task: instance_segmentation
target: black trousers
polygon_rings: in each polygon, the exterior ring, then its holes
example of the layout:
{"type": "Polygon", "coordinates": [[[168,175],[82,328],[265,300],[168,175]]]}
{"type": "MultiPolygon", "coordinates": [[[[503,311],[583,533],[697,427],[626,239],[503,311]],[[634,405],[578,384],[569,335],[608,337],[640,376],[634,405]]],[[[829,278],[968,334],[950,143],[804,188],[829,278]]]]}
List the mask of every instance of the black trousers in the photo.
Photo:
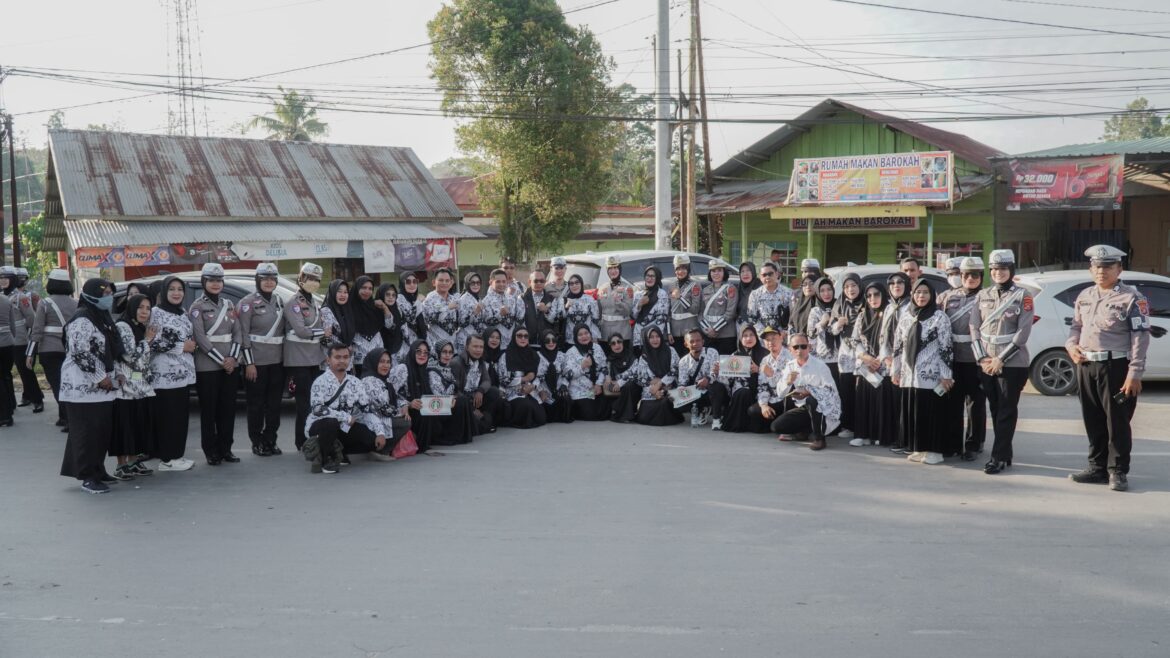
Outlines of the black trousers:
{"type": "Polygon", "coordinates": [[[317,437],[322,450],[322,462],[332,461],[333,456],[330,447],[339,442],[344,453],[349,454],[367,453],[376,450],[376,434],[362,423],[355,423],[351,425],[348,431],[343,431],[340,422],[333,418],[325,418],[315,421],[309,429],[309,433],[317,437]]]}
{"type": "Polygon", "coordinates": [[[258,447],[262,445],[275,445],[280,422],[280,405],[286,385],[284,369],[280,363],[256,366],[257,373],[256,382],[250,382],[245,378],[248,435],[253,446],[258,447]]]}
{"type": "Polygon", "coordinates": [[[44,399],[44,395],[39,386],[39,382],[33,370],[26,365],[26,359],[25,352],[27,345],[12,346],[13,358],[22,383],[23,390],[21,400],[23,402],[43,403],[44,399]]]}
{"type": "MultiPolygon", "coordinates": [[[[487,433],[491,429],[503,424],[506,405],[498,388],[492,387],[483,395],[482,403],[475,411],[475,435],[487,433]]],[[[474,394],[467,394],[470,403],[474,406],[474,394]]]]}
{"type": "MultiPolygon", "coordinates": [[[[16,406],[12,369],[13,365],[13,351],[11,347],[2,347],[0,351],[0,420],[12,419],[16,406]]],[[[0,303],[8,303],[1,300],[0,303]]]]}
{"type": "MultiPolygon", "coordinates": [[[[64,352],[45,352],[38,355],[47,380],[50,386],[54,399],[58,401],[60,388],[61,370],[65,356],[64,352]]],[[[64,405],[58,404],[58,419],[62,421],[67,421],[64,405]]]]}
{"type": "Polygon", "coordinates": [[[770,425],[785,412],[784,403],[767,404],[776,414],[772,419],[764,418],[762,412],[762,407],[758,402],[750,406],[748,410],[749,424],[748,430],[757,433],[765,433],[770,431],[770,425]]]}
{"type": "Polygon", "coordinates": [[[104,462],[112,434],[114,401],[105,402],[83,403],[65,403],[69,420],[69,429],[61,471],[61,476],[72,477],[82,481],[101,478],[104,473],[104,462]]]}
{"type": "Polygon", "coordinates": [[[808,433],[810,440],[824,439],[825,420],[823,415],[818,412],[815,398],[809,396],[803,406],[797,407],[791,397],[785,400],[785,411],[773,420],[770,427],[771,431],[776,434],[793,434],[808,433]]]}
{"type": "Polygon", "coordinates": [[[619,395],[611,398],[611,420],[623,423],[633,422],[641,396],[641,387],[636,383],[631,381],[620,387],[619,395]]]}
{"type": "Polygon", "coordinates": [[[948,395],[952,400],[948,412],[953,430],[961,434],[963,438],[964,450],[968,452],[977,452],[983,450],[986,437],[987,411],[987,395],[982,371],[978,364],[961,362],[953,363],[954,386],[948,395]],[[964,418],[967,422],[964,428],[964,418]]]}
{"type": "Polygon", "coordinates": [[[237,386],[236,376],[221,369],[215,371],[197,372],[195,385],[199,400],[200,414],[201,446],[208,459],[219,457],[231,450],[234,437],[235,401],[237,386]]]}
{"type": "Polygon", "coordinates": [[[838,391],[841,399],[842,415],[838,431],[843,430],[855,431],[854,410],[856,393],[858,378],[854,373],[840,373],[838,380],[838,391]]]}
{"type": "Polygon", "coordinates": [[[994,431],[994,441],[991,458],[998,461],[1011,461],[1013,453],[1012,443],[1018,419],[1018,405],[1021,394],[1027,380],[1027,367],[1005,367],[999,376],[991,376],[980,373],[981,382],[990,407],[994,431]]]}
{"type": "Polygon", "coordinates": [[[1081,405],[1083,419],[1090,444],[1089,463],[1091,468],[1129,474],[1132,434],[1130,422],[1135,411],[1137,398],[1129,397],[1119,404],[1112,399],[1124,383],[1127,376],[1129,363],[1127,359],[1116,359],[1104,362],[1084,362],[1077,367],[1078,395],[1081,405]]]}
{"type": "Polygon", "coordinates": [[[284,372],[291,379],[294,386],[294,394],[296,411],[295,430],[295,445],[298,451],[302,448],[306,439],[305,424],[310,411],[311,395],[311,389],[314,379],[322,373],[318,366],[284,366],[284,372]]]}
{"type": "Polygon", "coordinates": [[[151,452],[152,456],[164,461],[184,457],[189,427],[189,391],[187,386],[170,389],[155,389],[155,395],[152,399],[152,416],[155,428],[154,445],[151,452]]]}

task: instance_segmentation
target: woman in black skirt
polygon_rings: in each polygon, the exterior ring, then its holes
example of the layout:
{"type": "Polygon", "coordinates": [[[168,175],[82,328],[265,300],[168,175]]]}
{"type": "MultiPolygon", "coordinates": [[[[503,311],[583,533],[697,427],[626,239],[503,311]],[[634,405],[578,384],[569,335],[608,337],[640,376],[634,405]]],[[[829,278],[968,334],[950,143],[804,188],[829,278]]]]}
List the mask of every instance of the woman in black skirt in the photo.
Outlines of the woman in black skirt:
{"type": "Polygon", "coordinates": [[[452,368],[454,356],[454,346],[449,340],[441,339],[437,341],[438,359],[430,363],[428,370],[431,391],[435,395],[447,395],[455,397],[455,402],[451,410],[451,416],[442,417],[444,426],[443,431],[432,439],[432,444],[444,446],[466,444],[472,441],[476,427],[473,404],[468,395],[457,392],[456,381],[452,368]]]}
{"type": "Polygon", "coordinates": [[[547,421],[545,402],[552,399],[546,381],[549,365],[545,358],[529,346],[529,330],[520,326],[513,334],[511,343],[499,360],[498,369],[504,395],[507,402],[509,425],[523,430],[543,426],[547,421]]]}
{"type": "Polygon", "coordinates": [[[151,367],[154,378],[153,386],[155,393],[151,405],[154,428],[154,443],[150,454],[160,460],[157,471],[184,471],[193,468],[193,461],[184,457],[188,434],[189,412],[189,387],[195,383],[193,326],[184,306],[185,285],[182,279],[171,275],[165,279],[159,289],[155,307],[151,312],[150,325],[157,330],[150,344],[152,355],[151,367]]]}
{"type": "Polygon", "coordinates": [[[654,325],[644,330],[642,337],[642,353],[635,366],[628,371],[625,376],[626,381],[636,381],[643,391],[634,422],[651,426],[667,426],[683,422],[683,417],[674,407],[669,391],[676,383],[679,357],[663,337],[663,333],[654,325]]]}
{"type": "Polygon", "coordinates": [[[894,437],[888,430],[883,430],[882,417],[887,414],[883,411],[883,391],[889,386],[888,371],[880,356],[883,319],[887,303],[885,289],[880,283],[874,282],[866,286],[863,295],[865,304],[864,311],[858,316],[850,339],[856,360],[853,426],[854,437],[850,442],[851,446],[858,447],[868,445],[890,445],[894,437]],[[869,378],[879,381],[879,386],[875,387],[869,378]]]}
{"type": "MultiPolygon", "coordinates": [[[[493,387],[502,388],[500,384],[499,363],[504,350],[502,343],[502,332],[498,329],[494,328],[486,331],[483,335],[485,345],[484,350],[483,361],[487,364],[489,373],[493,387]]],[[[501,417],[496,425],[501,426],[506,424],[505,418],[501,417]]]]}
{"type": "Polygon", "coordinates": [[[740,334],[734,356],[750,358],[752,362],[750,377],[727,377],[721,373],[717,377],[727,388],[730,393],[730,399],[722,419],[721,429],[726,432],[743,432],[747,431],[762,432],[763,428],[753,428],[748,411],[751,406],[757,403],[759,366],[764,357],[770,352],[761,342],[754,326],[749,324],[744,326],[740,334]]]}
{"type": "Polygon", "coordinates": [[[572,417],[577,420],[593,421],[606,420],[610,417],[610,400],[603,395],[603,385],[605,381],[607,369],[606,358],[600,346],[594,343],[591,328],[584,324],[577,324],[572,330],[575,344],[564,353],[562,378],[567,381],[571,403],[572,417]]]}
{"type": "Polygon", "coordinates": [[[560,340],[556,332],[550,329],[541,334],[538,351],[541,356],[548,364],[547,372],[544,378],[547,388],[551,394],[551,398],[545,403],[547,422],[571,423],[573,419],[572,410],[572,400],[569,389],[569,380],[564,375],[566,354],[560,350],[560,340]]]}
{"type": "Polygon", "coordinates": [[[855,370],[857,366],[855,348],[852,338],[854,326],[865,305],[862,295],[860,276],[855,273],[849,273],[841,281],[841,292],[832,309],[828,333],[838,341],[839,345],[837,357],[838,369],[838,386],[842,407],[841,424],[837,434],[841,439],[855,439],[854,426],[854,415],[856,380],[855,370]]]}
{"type": "Polygon", "coordinates": [[[907,460],[929,464],[941,464],[946,456],[960,453],[962,449],[962,436],[949,431],[946,419],[947,404],[942,396],[953,386],[952,361],[952,329],[950,320],[944,312],[938,310],[934,292],[925,280],[921,278],[911,293],[912,310],[899,324],[893,350],[892,382],[901,388],[902,431],[905,443],[913,448],[907,460]]]}
{"type": "MultiPolygon", "coordinates": [[[[880,337],[880,356],[886,369],[887,376],[892,370],[892,353],[897,329],[902,320],[908,315],[910,306],[909,295],[910,280],[906,274],[900,272],[890,275],[887,280],[888,301],[882,319],[882,325],[880,337]]],[[[896,454],[908,454],[909,448],[901,431],[901,404],[902,390],[887,377],[883,382],[879,394],[879,407],[880,437],[882,445],[891,445],[890,450],[896,454]]]]}
{"type": "Polygon", "coordinates": [[[603,387],[605,394],[611,401],[611,412],[610,419],[622,423],[632,422],[636,413],[638,403],[641,397],[641,387],[634,380],[626,381],[625,375],[637,362],[632,349],[619,333],[614,333],[608,339],[607,375],[603,387]]]}
{"type": "Polygon", "coordinates": [[[116,325],[123,348],[123,355],[115,364],[118,386],[114,407],[113,433],[108,454],[117,458],[118,465],[113,475],[114,479],[125,480],[138,475],[149,475],[154,472],[142,463],[150,451],[152,424],[150,398],[154,396],[153,375],[150,369],[150,344],[155,334],[154,328],[149,326],[152,305],[146,295],[136,294],[128,298],[119,322],[116,325]]]}
{"type": "Polygon", "coordinates": [[[394,385],[398,399],[408,401],[409,415],[411,419],[411,428],[418,446],[418,453],[428,453],[434,440],[441,437],[444,427],[443,418],[436,416],[425,416],[421,414],[423,396],[432,395],[428,369],[430,354],[430,349],[425,340],[415,339],[410,346],[406,362],[393,367],[390,376],[390,382],[394,385]]]}

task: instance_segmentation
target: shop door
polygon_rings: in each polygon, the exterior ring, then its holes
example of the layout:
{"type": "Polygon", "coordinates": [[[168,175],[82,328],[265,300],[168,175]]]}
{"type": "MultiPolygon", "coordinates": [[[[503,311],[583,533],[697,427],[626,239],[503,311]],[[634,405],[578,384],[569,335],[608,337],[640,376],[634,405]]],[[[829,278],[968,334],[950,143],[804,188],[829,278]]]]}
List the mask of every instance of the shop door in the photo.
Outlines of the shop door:
{"type": "Polygon", "coordinates": [[[1161,257],[1157,260],[1156,273],[1166,276],[1170,276],[1170,221],[1163,221],[1161,224],[1161,238],[1160,242],[1161,246],[1161,257]]]}
{"type": "Polygon", "coordinates": [[[868,234],[828,234],[826,238],[825,267],[843,266],[850,262],[860,265],[865,264],[868,260],[868,234]]]}

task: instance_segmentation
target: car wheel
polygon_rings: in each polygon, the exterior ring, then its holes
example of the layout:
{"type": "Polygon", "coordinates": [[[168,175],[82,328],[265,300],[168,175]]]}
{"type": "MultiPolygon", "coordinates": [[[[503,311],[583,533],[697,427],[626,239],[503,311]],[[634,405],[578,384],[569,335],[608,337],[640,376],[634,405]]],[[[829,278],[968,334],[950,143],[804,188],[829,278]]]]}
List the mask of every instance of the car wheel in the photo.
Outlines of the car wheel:
{"type": "Polygon", "coordinates": [[[1030,370],[1030,380],[1033,386],[1041,393],[1048,396],[1063,396],[1075,392],[1077,387],[1075,366],[1065,350],[1061,349],[1054,349],[1043,353],[1033,361],[1030,370]]]}

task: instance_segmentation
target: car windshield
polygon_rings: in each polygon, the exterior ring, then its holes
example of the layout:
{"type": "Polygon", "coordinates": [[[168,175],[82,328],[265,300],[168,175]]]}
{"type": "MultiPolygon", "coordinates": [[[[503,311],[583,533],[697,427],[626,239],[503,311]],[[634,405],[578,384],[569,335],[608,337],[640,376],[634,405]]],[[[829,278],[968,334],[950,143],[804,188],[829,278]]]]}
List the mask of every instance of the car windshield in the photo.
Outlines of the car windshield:
{"type": "Polygon", "coordinates": [[[568,262],[566,270],[566,279],[577,273],[582,279],[585,289],[593,289],[597,287],[599,278],[601,274],[601,269],[598,265],[582,262],[568,262]]]}

